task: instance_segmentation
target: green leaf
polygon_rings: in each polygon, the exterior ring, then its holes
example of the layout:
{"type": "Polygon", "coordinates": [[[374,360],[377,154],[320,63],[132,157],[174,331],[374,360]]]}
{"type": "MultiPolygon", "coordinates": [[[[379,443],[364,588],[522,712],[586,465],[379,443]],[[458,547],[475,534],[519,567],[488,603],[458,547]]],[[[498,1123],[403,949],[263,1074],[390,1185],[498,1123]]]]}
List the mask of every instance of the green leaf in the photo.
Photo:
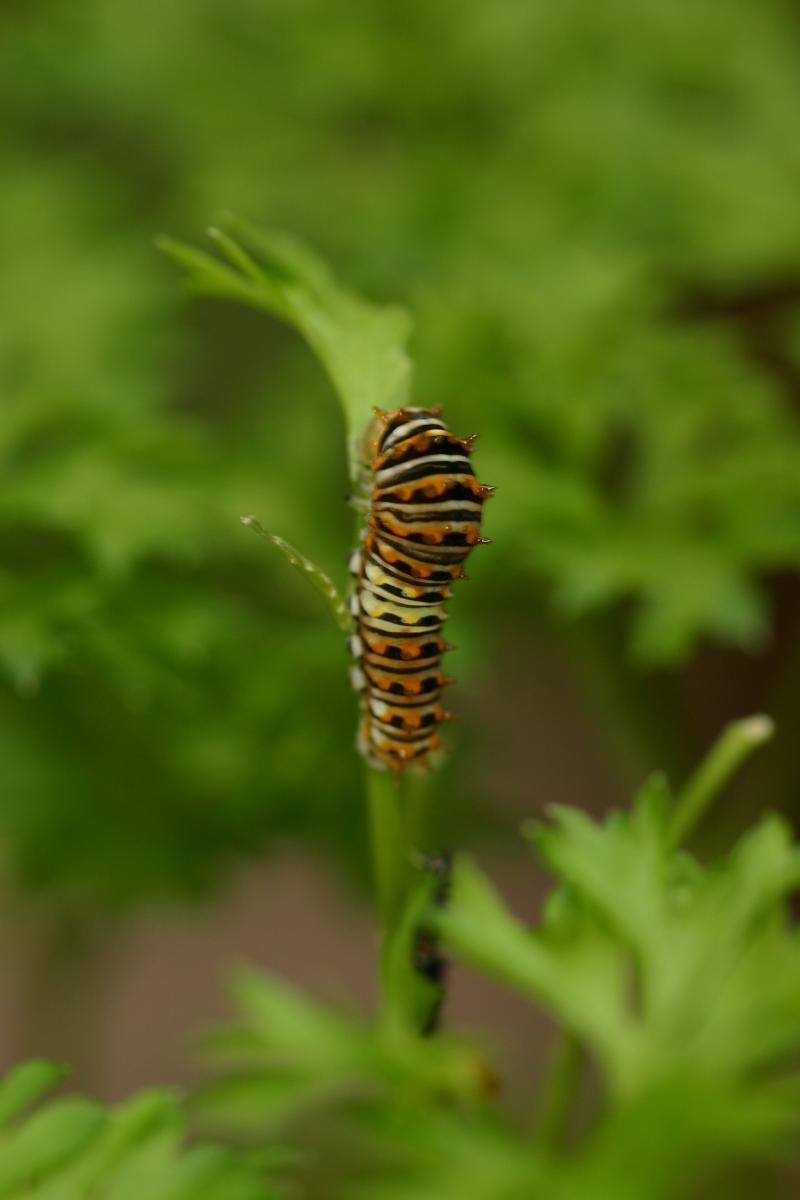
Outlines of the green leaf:
{"type": "Polygon", "coordinates": [[[53,1102],[30,1118],[24,1125],[4,1137],[0,1145],[0,1197],[13,1197],[15,1193],[36,1182],[43,1180],[83,1152],[102,1131],[107,1119],[101,1106],[86,1100],[66,1099],[53,1102]]]}
{"type": "Polygon", "coordinates": [[[128,1172],[126,1165],[145,1147],[176,1147],[184,1130],[184,1119],[178,1099],[173,1093],[163,1090],[151,1090],[137,1095],[114,1111],[103,1137],[82,1166],[80,1172],[80,1186],[89,1193],[112,1182],[118,1188],[120,1178],[128,1172]]]}
{"type": "MultiPolygon", "coordinates": [[[[141,1093],[113,1111],[81,1098],[48,1102],[24,1122],[0,1133],[0,1195],[11,1200],[140,1200],[144,1195],[150,1200],[266,1200],[267,1157],[258,1161],[213,1146],[181,1147],[186,1125],[183,1109],[174,1093],[156,1090],[141,1093]]],[[[59,1068],[35,1061],[17,1067],[0,1081],[0,1107],[5,1124],[58,1079],[59,1068]]]]}
{"type": "Polygon", "coordinates": [[[599,926],[588,920],[562,892],[549,905],[542,931],[529,931],[508,911],[491,885],[471,863],[463,862],[456,864],[449,907],[436,915],[435,923],[448,947],[474,967],[543,1004],[594,1049],[616,1082],[628,1071],[628,1059],[635,1054],[636,1031],[625,1008],[627,974],[624,952],[599,926]]]}
{"type": "Polygon", "coordinates": [[[208,231],[230,266],[210,255],[168,238],[160,239],[159,246],[186,268],[191,286],[199,292],[245,302],[291,324],[304,336],[328,372],[342,406],[347,428],[351,477],[357,478],[359,461],[358,442],[371,419],[373,407],[394,408],[408,402],[412,365],[405,349],[412,325],[404,309],[371,305],[339,285],[321,259],[286,234],[263,230],[232,218],[226,222],[230,233],[215,229],[208,231]]]}
{"type": "Polygon", "coordinates": [[[249,1069],[229,1072],[223,1077],[206,1084],[197,1092],[195,1102],[198,1113],[217,1127],[247,1132],[260,1131],[281,1125],[298,1113],[308,1114],[326,1101],[336,1098],[343,1098],[352,1082],[345,1071],[335,1073],[322,1069],[318,1072],[308,1069],[287,1069],[277,1065],[265,1070],[249,1069]]]}
{"type": "Polygon", "coordinates": [[[578,809],[551,808],[551,824],[544,826],[527,826],[528,833],[541,859],[568,884],[637,949],[643,949],[657,930],[660,921],[658,880],[666,869],[666,810],[668,794],[664,780],[655,776],[641,794],[631,819],[612,813],[601,827],[578,809]],[[626,880],[624,889],[619,886],[620,879],[626,880]]]}
{"type": "Polygon", "coordinates": [[[613,1200],[668,1200],[684,1192],[688,1180],[703,1178],[703,1173],[719,1163],[766,1158],[789,1150],[792,1129],[797,1127],[797,1096],[781,1088],[759,1086],[739,1087],[680,1070],[672,1077],[646,1090],[635,1102],[613,1111],[592,1136],[570,1171],[570,1195],[613,1200]]]}
{"type": "Polygon", "coordinates": [[[295,989],[274,979],[251,970],[239,970],[232,980],[231,989],[238,1008],[245,1017],[249,1026],[262,1037],[266,1045],[273,1047],[278,1056],[290,1056],[292,1066],[320,1073],[341,1068],[346,1069],[361,1056],[365,1036],[357,1022],[324,1006],[295,989]]]}
{"type": "MultiPolygon", "coordinates": [[[[395,1149],[406,1150],[397,1167],[390,1156],[382,1175],[367,1182],[355,1180],[346,1194],[354,1200],[494,1200],[523,1197],[527,1200],[565,1200],[567,1192],[561,1190],[564,1182],[561,1168],[520,1138],[490,1119],[464,1119],[439,1107],[428,1110],[394,1109],[381,1114],[375,1125],[395,1149]]],[[[587,1193],[581,1200],[597,1200],[587,1193]]]]}
{"type": "Polygon", "coordinates": [[[11,1069],[0,1081],[0,1127],[6,1126],[9,1122],[53,1087],[64,1074],[64,1068],[54,1063],[43,1060],[31,1060],[11,1069]]]}
{"type": "Polygon", "coordinates": [[[232,984],[241,1024],[210,1043],[212,1057],[215,1043],[220,1049],[221,1075],[203,1088],[198,1099],[202,1111],[230,1126],[248,1130],[282,1122],[298,1110],[318,1107],[322,1103],[337,1105],[363,1096],[380,1105],[395,1098],[408,1102],[430,1098],[453,1097],[463,1104],[472,1104],[485,1088],[487,1070],[483,1058],[471,1047],[451,1037],[426,1038],[417,1033],[422,1026],[421,993],[411,989],[412,980],[395,978],[400,965],[389,956],[386,968],[398,988],[387,1015],[374,1022],[341,1013],[273,979],[251,971],[239,971],[232,984]]]}
{"type": "Polygon", "coordinates": [[[551,823],[531,830],[534,848],[563,885],[549,898],[540,930],[529,931],[508,912],[475,867],[462,863],[457,869],[451,905],[437,922],[452,949],[474,965],[540,1001],[599,1057],[614,1092],[627,1100],[677,1070],[701,1070],[715,1085],[771,1066],[800,1051],[800,937],[784,922],[781,907],[785,895],[800,883],[800,856],[783,821],[766,818],[741,839],[727,860],[706,871],[670,848],[671,816],[664,784],[655,779],[643,790],[631,814],[613,813],[601,824],[573,809],[553,809],[551,823]]]}

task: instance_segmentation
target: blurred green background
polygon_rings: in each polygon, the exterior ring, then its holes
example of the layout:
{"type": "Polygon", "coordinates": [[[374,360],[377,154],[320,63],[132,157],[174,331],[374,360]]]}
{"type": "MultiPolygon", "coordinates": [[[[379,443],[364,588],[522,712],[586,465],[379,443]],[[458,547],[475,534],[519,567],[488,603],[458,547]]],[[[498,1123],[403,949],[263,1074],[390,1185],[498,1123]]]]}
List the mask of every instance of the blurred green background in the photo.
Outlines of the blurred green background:
{"type": "Polygon", "coordinates": [[[443,405],[457,433],[479,432],[479,474],[498,488],[485,522],[494,545],[475,557],[451,619],[457,724],[442,792],[449,840],[502,847],[515,841],[517,818],[554,799],[596,807],[620,800],[655,765],[680,778],[725,719],[763,708],[778,718],[780,737],[744,779],[730,821],[770,804],[795,813],[800,799],[800,714],[793,691],[800,660],[800,441],[796,409],[800,398],[800,24],[790,0],[525,2],[258,0],[7,0],[0,9],[0,459],[0,836],[9,892],[37,898],[37,912],[80,924],[168,897],[205,895],[240,862],[298,835],[363,875],[360,769],[352,748],[356,704],[345,687],[346,657],[313,592],[237,522],[250,511],[343,581],[352,524],[341,421],[327,381],[298,337],[251,311],[183,296],[177,271],[153,247],[159,232],[195,240],[222,209],[293,231],[329,259],[349,286],[413,311],[418,402],[443,405]]]}

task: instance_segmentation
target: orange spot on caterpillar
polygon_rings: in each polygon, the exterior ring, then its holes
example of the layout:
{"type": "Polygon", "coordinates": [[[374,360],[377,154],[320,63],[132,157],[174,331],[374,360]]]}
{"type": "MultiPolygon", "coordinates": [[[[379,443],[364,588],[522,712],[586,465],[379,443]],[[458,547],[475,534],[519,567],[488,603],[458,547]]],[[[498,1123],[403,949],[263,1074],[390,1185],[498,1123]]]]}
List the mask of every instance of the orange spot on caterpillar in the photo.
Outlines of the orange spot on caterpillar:
{"type": "Polygon", "coordinates": [[[422,494],[428,498],[436,498],[442,496],[447,490],[450,485],[446,480],[446,477],[442,476],[437,480],[424,485],[421,489],[422,494]]]}

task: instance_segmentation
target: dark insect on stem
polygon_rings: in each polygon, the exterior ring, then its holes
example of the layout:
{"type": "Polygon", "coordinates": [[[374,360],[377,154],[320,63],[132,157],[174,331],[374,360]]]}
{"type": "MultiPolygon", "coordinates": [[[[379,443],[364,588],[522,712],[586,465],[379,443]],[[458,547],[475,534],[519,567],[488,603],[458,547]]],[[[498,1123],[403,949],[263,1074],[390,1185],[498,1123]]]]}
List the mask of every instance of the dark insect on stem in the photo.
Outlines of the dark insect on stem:
{"type": "MultiPolygon", "coordinates": [[[[434,998],[420,1032],[425,1036],[430,1036],[439,1028],[441,1011],[445,995],[448,964],[435,931],[423,921],[416,931],[413,947],[413,962],[415,971],[434,987],[434,998]]],[[[452,855],[444,849],[425,853],[422,859],[422,870],[434,878],[435,882],[432,898],[433,905],[440,908],[446,906],[449,898],[452,866],[452,855]]]]}

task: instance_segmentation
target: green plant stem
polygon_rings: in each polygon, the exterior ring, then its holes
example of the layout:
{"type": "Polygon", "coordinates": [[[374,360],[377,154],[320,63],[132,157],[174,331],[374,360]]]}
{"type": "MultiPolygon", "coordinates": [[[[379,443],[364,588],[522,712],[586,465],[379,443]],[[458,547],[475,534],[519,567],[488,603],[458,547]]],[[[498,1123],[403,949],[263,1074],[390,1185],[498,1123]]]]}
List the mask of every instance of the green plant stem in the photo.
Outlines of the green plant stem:
{"type": "Polygon", "coordinates": [[[366,787],[373,875],[384,944],[388,939],[400,911],[408,865],[408,850],[401,807],[400,783],[388,772],[376,770],[368,767],[366,771],[366,787]]]}
{"type": "Polygon", "coordinates": [[[692,774],[679,795],[674,810],[668,838],[672,847],[679,845],[697,826],[718,794],[745,759],[759,746],[770,739],[773,733],[773,722],[767,715],[756,715],[733,722],[728,725],[697,770],[692,774]]]}
{"type": "Polygon", "coordinates": [[[409,771],[404,775],[402,792],[403,812],[407,843],[410,848],[422,852],[430,850],[431,824],[431,804],[434,791],[434,777],[431,771],[409,771]]]}
{"type": "Polygon", "coordinates": [[[554,1047],[543,1089],[542,1101],[537,1116],[535,1127],[535,1139],[538,1145],[554,1150],[562,1144],[567,1130],[576,1092],[580,1081],[584,1054],[578,1039],[569,1031],[561,1029],[554,1047]]]}

